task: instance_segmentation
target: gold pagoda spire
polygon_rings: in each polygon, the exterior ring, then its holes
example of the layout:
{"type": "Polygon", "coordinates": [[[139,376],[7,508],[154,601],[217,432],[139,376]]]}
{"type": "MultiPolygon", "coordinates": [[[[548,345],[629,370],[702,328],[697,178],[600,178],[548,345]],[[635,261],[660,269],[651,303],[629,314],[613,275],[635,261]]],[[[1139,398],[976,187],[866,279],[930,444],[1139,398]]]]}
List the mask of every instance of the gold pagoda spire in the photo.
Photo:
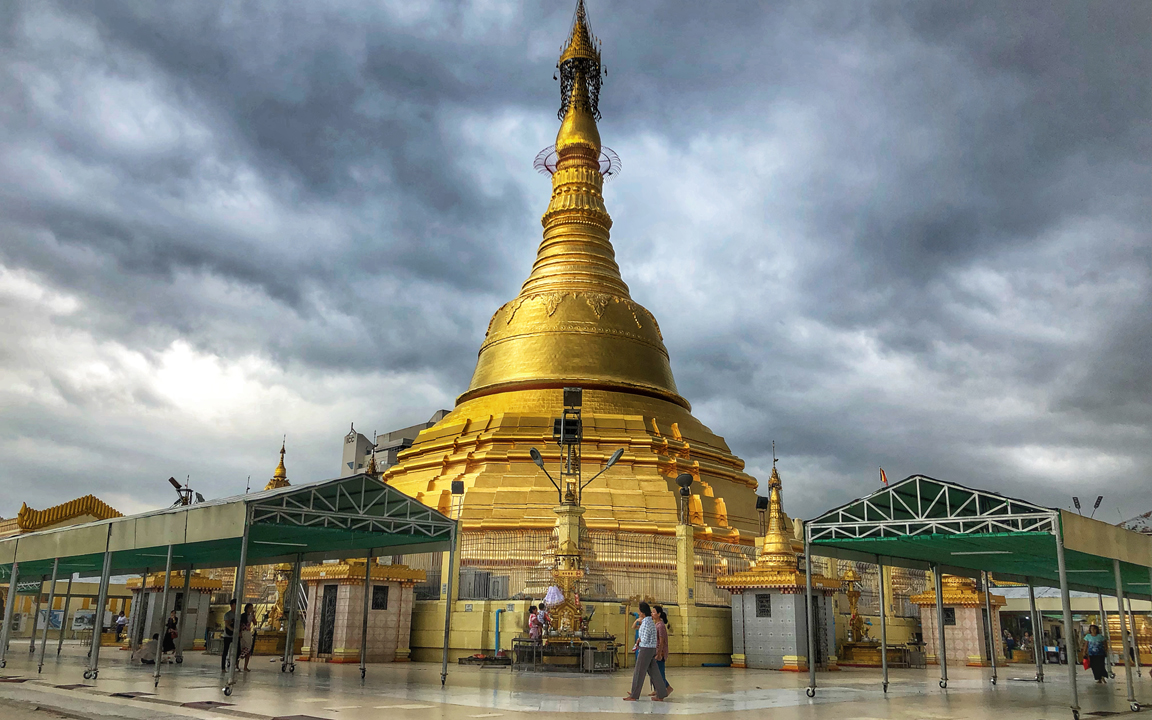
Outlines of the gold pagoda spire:
{"type": "Polygon", "coordinates": [[[285,487],[290,485],[287,475],[284,461],[286,440],[286,437],[282,442],[282,446],[280,450],[280,458],[279,463],[274,472],[273,477],[269,480],[264,489],[269,490],[285,487]]]}
{"type": "Polygon", "coordinates": [[[793,547],[787,528],[787,522],[782,507],[782,482],[774,463],[768,485],[769,491],[768,524],[757,563],[757,568],[788,568],[795,569],[797,565],[797,555],[793,547]]]}
{"type": "Polygon", "coordinates": [[[468,391],[458,398],[458,403],[507,390],[561,388],[568,386],[636,393],[667,400],[689,410],[689,403],[678,394],[658,325],[651,313],[633,301],[621,276],[610,239],[611,220],[603,199],[602,147],[597,126],[602,72],[599,43],[590,30],[584,0],[577,1],[573,24],[557,65],[561,92],[560,117],[562,121],[547,169],[552,175],[552,196],[542,219],[543,235],[533,267],[517,298],[501,307],[492,319],[468,391]]]}

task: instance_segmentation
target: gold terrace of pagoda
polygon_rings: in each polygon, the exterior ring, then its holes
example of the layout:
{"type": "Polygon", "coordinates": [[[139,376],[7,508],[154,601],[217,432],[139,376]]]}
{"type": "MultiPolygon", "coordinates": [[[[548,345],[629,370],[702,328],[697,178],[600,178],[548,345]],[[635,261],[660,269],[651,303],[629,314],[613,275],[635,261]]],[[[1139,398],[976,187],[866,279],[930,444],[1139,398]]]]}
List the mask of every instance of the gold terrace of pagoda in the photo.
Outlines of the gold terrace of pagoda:
{"type": "Polygon", "coordinates": [[[612,222],[603,200],[602,147],[596,122],[601,57],[581,0],[561,58],[563,120],[556,138],[551,198],[542,219],[543,237],[530,273],[517,296],[497,310],[487,328],[470,385],[447,416],[421,434],[382,478],[400,490],[447,514],[452,481],[463,481],[465,492],[459,514],[465,531],[508,529],[552,529],[556,524],[556,490],[528,454],[532,447],[541,450],[548,467],[558,467],[561,453],[552,436],[552,419],[561,415],[563,387],[583,387],[583,473],[590,478],[616,449],[624,448],[624,457],[583,492],[584,524],[589,529],[675,535],[678,516],[677,475],[688,472],[695,478],[688,509],[698,537],[747,544],[756,536],[755,481],[721,438],[693,416],[689,402],[678,392],[660,329],[653,315],[629,295],[609,239],[612,222]]]}

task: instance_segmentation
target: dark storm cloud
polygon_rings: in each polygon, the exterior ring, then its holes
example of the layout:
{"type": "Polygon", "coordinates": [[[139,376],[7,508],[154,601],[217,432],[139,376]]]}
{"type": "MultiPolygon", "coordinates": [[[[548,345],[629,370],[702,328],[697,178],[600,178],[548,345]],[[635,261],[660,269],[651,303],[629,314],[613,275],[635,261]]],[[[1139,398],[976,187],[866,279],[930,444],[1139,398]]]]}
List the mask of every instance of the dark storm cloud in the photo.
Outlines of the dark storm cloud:
{"type": "MultiPolygon", "coordinates": [[[[625,174],[606,190],[617,253],[634,296],[660,318],[681,392],[758,474],[770,466],[769,440],[779,440],[792,513],[809,513],[868,489],[878,463],[894,478],[917,471],[1064,504],[1078,483],[1107,489],[1114,504],[1136,499],[1149,471],[1150,165],[1150,49],[1142,3],[789,3],[717,5],[655,2],[590,5],[609,71],[602,99],[602,136],[624,156],[625,174]]],[[[91,5],[23,3],[1,9],[0,122],[0,290],[0,368],[10,387],[0,431],[8,461],[2,487],[44,479],[27,500],[46,504],[70,492],[49,474],[32,438],[50,437],[67,450],[61,478],[93,474],[139,482],[160,472],[159,447],[173,431],[185,437],[175,463],[212,477],[246,476],[265,454],[246,444],[282,419],[197,404],[163,373],[227,384],[231,372],[246,376],[251,408],[280,408],[295,393],[302,474],[328,475],[346,413],[388,427],[420,420],[465,388],[490,314],[513,294],[529,270],[548,190],[530,161],[555,133],[556,87],[550,77],[572,8],[486,4],[105,3],[91,5]],[[151,427],[160,416],[176,429],[151,427]]]]}

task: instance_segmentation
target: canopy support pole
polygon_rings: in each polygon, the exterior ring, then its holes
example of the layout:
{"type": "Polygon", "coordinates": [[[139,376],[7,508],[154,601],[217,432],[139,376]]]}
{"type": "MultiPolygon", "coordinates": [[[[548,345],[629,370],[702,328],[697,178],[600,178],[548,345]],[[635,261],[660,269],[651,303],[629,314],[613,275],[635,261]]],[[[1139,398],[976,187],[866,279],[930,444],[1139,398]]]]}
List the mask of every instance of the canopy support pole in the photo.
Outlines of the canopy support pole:
{"type": "Polygon", "coordinates": [[[989,575],[987,571],[982,571],[984,588],[989,658],[992,670],[991,683],[997,685],[997,668],[995,654],[996,650],[996,646],[995,620],[990,599],[991,593],[991,589],[989,575]]]}
{"type": "Polygon", "coordinates": [[[167,601],[170,587],[173,553],[173,545],[169,544],[167,550],[162,600],[159,610],[160,624],[160,633],[157,643],[154,670],[154,687],[158,686],[162,661],[164,639],[167,632],[167,601]]]}
{"type": "Polygon", "coordinates": [[[1111,657],[1112,651],[1110,644],[1110,634],[1107,621],[1107,615],[1104,606],[1102,593],[1097,592],[1100,617],[1100,627],[1105,639],[1106,654],[1105,657],[1105,664],[1110,676],[1114,677],[1113,665],[1111,657]]]}
{"type": "Polygon", "coordinates": [[[175,647],[176,645],[175,653],[182,663],[183,655],[183,647],[186,617],[188,613],[188,608],[190,596],[190,587],[193,565],[189,564],[184,571],[184,581],[182,591],[182,600],[180,616],[175,647]]]}
{"type": "Polygon", "coordinates": [[[147,591],[148,577],[150,573],[150,568],[146,567],[141,577],[141,589],[139,598],[134,604],[132,611],[131,635],[129,644],[131,652],[134,654],[139,647],[144,625],[144,615],[147,609],[147,591]]]}
{"type": "Polygon", "coordinates": [[[104,615],[110,580],[112,556],[110,549],[111,526],[109,526],[109,532],[104,555],[102,571],[98,593],[96,613],[96,621],[94,625],[94,639],[90,651],[89,669],[84,674],[84,679],[94,679],[98,677],[98,666],[103,628],[104,615]]]}
{"type": "Polygon", "coordinates": [[[1036,668],[1036,682],[1044,683],[1043,660],[1045,651],[1044,649],[1042,625],[1036,609],[1034,586],[1030,576],[1027,580],[1029,599],[1029,607],[1033,639],[1032,646],[1036,668]]]}
{"type": "Polygon", "coordinates": [[[1139,656],[1139,648],[1137,636],[1137,629],[1134,612],[1132,606],[1132,599],[1128,595],[1126,599],[1128,609],[1129,625],[1131,629],[1130,642],[1132,650],[1131,655],[1134,662],[1138,678],[1142,676],[1141,662],[1139,656]]]}
{"type": "Polygon", "coordinates": [[[879,589],[880,611],[881,633],[881,659],[883,679],[883,692],[887,692],[889,681],[887,649],[886,619],[888,610],[886,602],[884,571],[884,566],[880,557],[877,554],[876,559],[879,572],[879,589]]]}
{"type": "Polygon", "coordinates": [[[231,663],[228,672],[225,686],[222,690],[227,697],[232,695],[242,639],[240,618],[243,614],[246,569],[252,511],[248,508],[245,515],[238,568],[234,588],[238,607],[241,611],[241,616],[237,617],[234,633],[234,641],[230,649],[231,663]]]}
{"type": "MultiPolygon", "coordinates": [[[[1125,663],[1125,674],[1127,690],[1127,698],[1130,704],[1135,705],[1130,649],[1129,636],[1125,615],[1124,596],[1120,563],[1118,559],[1113,559],[1113,564],[1116,588],[1116,595],[1119,614],[1120,626],[1125,663]]],[[[1068,662],[1072,664],[1071,657],[1068,662]]]]}
{"type": "Polygon", "coordinates": [[[33,611],[33,620],[32,631],[30,636],[29,653],[35,653],[35,648],[36,632],[38,628],[39,610],[40,610],[42,593],[45,576],[41,575],[39,579],[33,611]]]}
{"type": "MultiPolygon", "coordinates": [[[[15,559],[12,565],[5,605],[3,625],[0,629],[0,668],[5,667],[14,605],[17,598],[16,592],[19,576],[19,568],[18,563],[15,559]]],[[[18,540],[14,549],[18,550],[18,540]]]]}
{"type": "Polygon", "coordinates": [[[941,672],[941,678],[939,682],[940,689],[946,689],[948,682],[946,636],[944,621],[944,611],[942,595],[942,574],[938,564],[934,564],[933,570],[936,600],[936,611],[938,636],[937,659],[941,672]]]}
{"type": "Polygon", "coordinates": [[[446,684],[448,661],[451,623],[453,588],[456,548],[457,550],[457,526],[453,525],[450,537],[451,544],[448,567],[446,571],[448,576],[446,589],[444,630],[441,679],[442,687],[446,684]]]}
{"type": "Polygon", "coordinates": [[[815,656],[815,635],[812,578],[812,564],[810,540],[811,536],[810,530],[805,523],[804,532],[804,542],[806,589],[807,645],[809,682],[806,693],[809,698],[814,697],[816,686],[816,669],[814,660],[815,656]]]}
{"type": "Polygon", "coordinates": [[[51,617],[54,603],[56,586],[59,566],[59,558],[55,558],[53,564],[53,568],[46,613],[46,621],[42,632],[41,647],[39,655],[38,670],[41,674],[44,663],[48,631],[51,625],[51,617]]]}
{"type": "Polygon", "coordinates": [[[296,616],[296,611],[299,600],[299,589],[302,558],[302,554],[297,553],[286,596],[286,602],[288,606],[285,651],[282,661],[282,673],[286,670],[294,673],[294,648],[296,616]]]}
{"type": "Polygon", "coordinates": [[[362,625],[360,656],[360,669],[361,679],[364,680],[366,676],[367,640],[368,638],[368,621],[371,598],[370,597],[372,589],[371,582],[371,573],[373,558],[373,554],[370,548],[366,558],[366,566],[363,590],[362,625]]]}
{"type": "MultiPolygon", "coordinates": [[[[1074,643],[1073,632],[1073,622],[1065,558],[1065,554],[1059,515],[1054,514],[1052,521],[1055,535],[1064,629],[1066,643],[1074,643]]],[[[1076,663],[1069,653],[1067,664],[1071,697],[1071,706],[1074,720],[1079,718],[1080,708],[1078,700],[1078,690],[1076,684],[1076,663]]],[[[1069,644],[1066,649],[1072,650],[1069,644]]]]}
{"type": "Polygon", "coordinates": [[[64,637],[65,625],[67,624],[69,604],[70,604],[74,574],[70,574],[67,586],[65,600],[63,606],[63,612],[60,631],[58,641],[57,654],[58,658],[61,654],[64,637]]]}

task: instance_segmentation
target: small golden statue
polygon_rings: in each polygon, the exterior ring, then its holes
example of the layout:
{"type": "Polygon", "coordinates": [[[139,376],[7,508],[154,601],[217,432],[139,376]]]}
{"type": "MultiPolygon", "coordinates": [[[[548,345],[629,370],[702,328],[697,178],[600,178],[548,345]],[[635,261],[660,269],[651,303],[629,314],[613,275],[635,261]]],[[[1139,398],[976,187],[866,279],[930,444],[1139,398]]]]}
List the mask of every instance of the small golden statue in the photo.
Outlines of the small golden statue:
{"type": "Polygon", "coordinates": [[[845,593],[849,601],[850,618],[849,625],[849,642],[860,642],[868,640],[868,629],[863,618],[858,611],[858,603],[862,592],[857,588],[860,578],[852,567],[849,567],[842,577],[842,581],[845,593]]]}

